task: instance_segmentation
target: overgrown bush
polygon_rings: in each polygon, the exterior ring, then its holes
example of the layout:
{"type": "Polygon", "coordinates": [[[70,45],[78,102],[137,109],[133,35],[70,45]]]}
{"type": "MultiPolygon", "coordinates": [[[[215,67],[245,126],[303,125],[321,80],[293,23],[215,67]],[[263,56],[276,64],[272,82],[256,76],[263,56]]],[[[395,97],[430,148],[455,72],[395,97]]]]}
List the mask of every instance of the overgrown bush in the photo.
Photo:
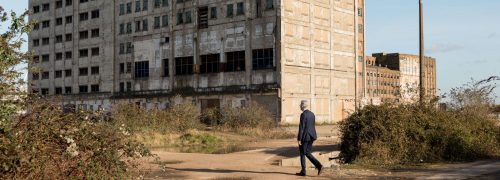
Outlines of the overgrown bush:
{"type": "Polygon", "coordinates": [[[218,125],[222,127],[228,128],[234,130],[238,130],[250,128],[256,128],[260,129],[267,130],[277,127],[277,122],[270,113],[262,106],[254,102],[253,102],[246,106],[239,108],[224,107],[221,114],[218,125]]]}
{"type": "MultiPolygon", "coordinates": [[[[465,107],[452,105],[450,110],[438,109],[433,102],[409,104],[386,104],[379,106],[368,106],[356,112],[341,124],[341,156],[345,162],[350,162],[372,165],[381,165],[388,166],[413,164],[423,162],[460,161],[465,161],[491,157],[500,155],[500,129],[488,115],[488,106],[484,106],[490,101],[478,101],[465,107]]],[[[469,86],[453,90],[455,94],[452,98],[465,92],[469,93],[478,90],[469,86]]],[[[476,99],[490,99],[483,97],[469,97],[476,99]]],[[[484,85],[474,83],[473,87],[479,87],[484,85]]],[[[490,96],[489,92],[485,94],[479,93],[483,96],[490,96]]],[[[452,99],[450,103],[457,102],[452,99]]]]}
{"type": "Polygon", "coordinates": [[[188,103],[186,104],[178,104],[163,110],[155,109],[145,109],[138,106],[127,104],[121,104],[114,108],[112,112],[112,123],[119,125],[124,123],[127,127],[131,127],[133,132],[157,132],[166,134],[167,133],[181,133],[191,129],[196,129],[200,128],[199,112],[194,105],[188,103]]]}
{"type": "Polygon", "coordinates": [[[28,101],[30,109],[28,113],[19,117],[8,131],[0,134],[0,179],[117,179],[129,179],[127,171],[134,167],[134,159],[151,155],[148,150],[140,143],[129,138],[131,134],[125,126],[115,126],[109,123],[96,121],[86,112],[64,113],[58,105],[51,104],[49,100],[28,101]]]}
{"type": "Polygon", "coordinates": [[[203,117],[205,124],[211,125],[215,128],[222,131],[226,131],[235,132],[244,135],[259,137],[274,138],[280,139],[281,138],[290,138],[294,136],[292,133],[283,128],[279,126],[275,118],[271,114],[271,113],[262,106],[254,102],[253,102],[246,106],[238,108],[225,107],[221,109],[211,109],[203,112],[203,117]]]}

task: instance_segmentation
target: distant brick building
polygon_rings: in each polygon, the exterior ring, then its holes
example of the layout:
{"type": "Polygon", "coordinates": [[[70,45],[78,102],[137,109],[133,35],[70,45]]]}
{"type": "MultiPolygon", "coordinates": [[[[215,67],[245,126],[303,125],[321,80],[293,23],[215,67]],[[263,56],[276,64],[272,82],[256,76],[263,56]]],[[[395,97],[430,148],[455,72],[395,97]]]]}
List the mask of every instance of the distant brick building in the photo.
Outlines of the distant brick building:
{"type": "Polygon", "coordinates": [[[390,102],[399,102],[399,97],[398,99],[400,88],[400,75],[401,77],[400,71],[390,69],[384,66],[377,64],[374,57],[366,57],[366,67],[367,71],[366,76],[367,94],[368,100],[370,104],[376,104],[390,102]]]}

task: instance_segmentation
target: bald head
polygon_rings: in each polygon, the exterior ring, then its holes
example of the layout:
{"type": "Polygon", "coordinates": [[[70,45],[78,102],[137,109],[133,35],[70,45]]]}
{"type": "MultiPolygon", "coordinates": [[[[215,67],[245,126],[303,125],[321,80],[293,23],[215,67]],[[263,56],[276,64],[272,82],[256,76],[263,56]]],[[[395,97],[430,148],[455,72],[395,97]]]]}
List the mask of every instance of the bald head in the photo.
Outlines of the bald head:
{"type": "Polygon", "coordinates": [[[301,110],[303,111],[309,108],[309,101],[307,100],[302,100],[300,106],[301,110]]]}

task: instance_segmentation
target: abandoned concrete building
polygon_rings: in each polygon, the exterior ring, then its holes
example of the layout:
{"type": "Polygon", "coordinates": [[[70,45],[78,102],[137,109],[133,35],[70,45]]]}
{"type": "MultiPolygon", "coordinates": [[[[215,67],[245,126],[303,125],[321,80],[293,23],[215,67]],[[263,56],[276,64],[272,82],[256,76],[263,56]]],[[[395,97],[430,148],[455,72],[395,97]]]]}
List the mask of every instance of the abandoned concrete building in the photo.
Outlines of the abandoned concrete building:
{"type": "Polygon", "coordinates": [[[358,61],[364,61],[364,0],[28,0],[31,13],[30,19],[38,22],[29,36],[29,49],[33,52],[36,70],[31,70],[29,78],[31,92],[37,92],[47,96],[60,96],[63,104],[91,110],[112,108],[116,103],[131,103],[147,108],[164,108],[177,103],[193,103],[201,110],[222,106],[241,107],[253,101],[263,105],[272,112],[281,123],[298,123],[300,113],[299,106],[301,99],[311,100],[311,108],[316,114],[317,122],[334,122],[346,118],[349,112],[353,111],[362,91],[357,91],[358,61]]]}
{"type": "MultiPolygon", "coordinates": [[[[399,87],[399,96],[401,102],[413,102],[419,99],[420,75],[420,67],[419,56],[415,55],[399,53],[375,53],[371,55],[376,58],[376,63],[380,65],[400,72],[399,87]]],[[[431,57],[425,57],[423,59],[424,66],[423,73],[423,83],[424,95],[427,98],[432,98],[436,96],[437,92],[436,83],[437,83],[436,68],[436,59],[431,57]]]]}

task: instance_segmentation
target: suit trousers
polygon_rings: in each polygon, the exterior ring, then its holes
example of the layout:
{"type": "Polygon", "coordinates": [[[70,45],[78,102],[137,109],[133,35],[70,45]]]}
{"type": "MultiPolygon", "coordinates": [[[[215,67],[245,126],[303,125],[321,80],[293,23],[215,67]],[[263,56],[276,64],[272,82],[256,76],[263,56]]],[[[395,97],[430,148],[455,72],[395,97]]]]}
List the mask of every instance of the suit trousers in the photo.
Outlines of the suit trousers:
{"type": "Polygon", "coordinates": [[[312,152],[312,146],[314,141],[304,141],[299,147],[300,152],[301,168],[301,172],[305,173],[306,171],[306,165],[305,158],[306,156],[316,168],[322,167],[321,163],[311,154],[312,152]]]}

